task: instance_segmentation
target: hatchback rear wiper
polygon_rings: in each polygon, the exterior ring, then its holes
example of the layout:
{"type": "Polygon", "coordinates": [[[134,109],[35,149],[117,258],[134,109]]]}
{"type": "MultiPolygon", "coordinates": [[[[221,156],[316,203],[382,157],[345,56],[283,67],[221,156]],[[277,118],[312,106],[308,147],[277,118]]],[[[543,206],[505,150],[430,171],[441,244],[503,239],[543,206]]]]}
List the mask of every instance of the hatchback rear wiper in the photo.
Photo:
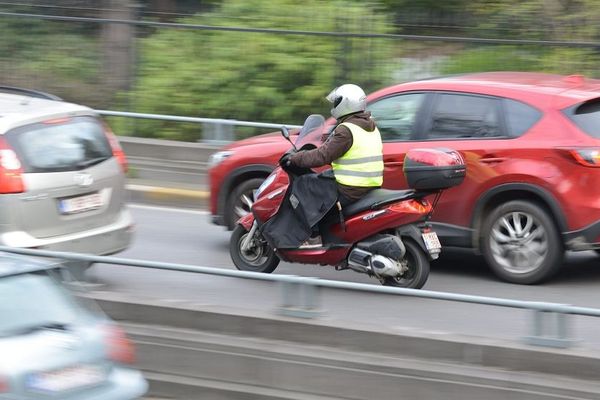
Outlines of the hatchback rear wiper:
{"type": "Polygon", "coordinates": [[[11,331],[9,336],[14,336],[25,335],[44,330],[67,331],[69,328],[69,324],[60,322],[47,322],[49,323],[38,324],[15,329],[14,331],[11,331]]]}
{"type": "Polygon", "coordinates": [[[99,163],[111,158],[111,156],[101,156],[103,157],[98,157],[90,159],[83,160],[76,163],[76,166],[82,168],[88,167],[99,163]]]}

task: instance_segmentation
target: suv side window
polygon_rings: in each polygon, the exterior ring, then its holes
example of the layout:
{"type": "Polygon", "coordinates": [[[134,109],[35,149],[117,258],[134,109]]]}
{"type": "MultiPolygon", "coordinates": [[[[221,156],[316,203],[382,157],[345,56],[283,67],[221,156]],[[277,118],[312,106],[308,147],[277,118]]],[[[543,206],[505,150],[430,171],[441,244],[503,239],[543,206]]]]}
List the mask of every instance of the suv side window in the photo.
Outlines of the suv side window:
{"type": "Polygon", "coordinates": [[[500,100],[488,97],[463,94],[440,93],[436,97],[431,114],[430,126],[427,135],[429,139],[487,138],[505,136],[501,127],[499,113],[500,100]]]}
{"type": "Polygon", "coordinates": [[[383,141],[407,141],[412,139],[419,109],[420,109],[425,99],[426,93],[409,93],[385,98],[368,105],[367,110],[371,111],[373,119],[375,120],[383,141]]]}
{"type": "Polygon", "coordinates": [[[508,125],[509,135],[511,137],[518,137],[523,134],[541,118],[542,113],[533,107],[518,101],[508,99],[504,99],[504,106],[506,114],[506,120],[508,125]]]}

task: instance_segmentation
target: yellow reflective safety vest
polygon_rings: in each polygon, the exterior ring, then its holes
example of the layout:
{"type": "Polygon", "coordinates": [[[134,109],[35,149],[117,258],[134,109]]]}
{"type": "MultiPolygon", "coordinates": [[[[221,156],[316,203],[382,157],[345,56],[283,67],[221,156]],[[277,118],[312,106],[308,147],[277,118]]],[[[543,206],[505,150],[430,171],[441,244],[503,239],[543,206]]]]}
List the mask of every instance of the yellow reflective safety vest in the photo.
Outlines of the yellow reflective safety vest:
{"type": "Polygon", "coordinates": [[[380,132],[377,128],[372,132],[368,132],[357,125],[345,122],[341,124],[346,127],[351,131],[353,139],[353,143],[350,149],[340,158],[332,162],[332,168],[337,182],[344,185],[359,187],[370,187],[381,186],[383,182],[383,173],[384,167],[382,151],[382,144],[380,132]]]}

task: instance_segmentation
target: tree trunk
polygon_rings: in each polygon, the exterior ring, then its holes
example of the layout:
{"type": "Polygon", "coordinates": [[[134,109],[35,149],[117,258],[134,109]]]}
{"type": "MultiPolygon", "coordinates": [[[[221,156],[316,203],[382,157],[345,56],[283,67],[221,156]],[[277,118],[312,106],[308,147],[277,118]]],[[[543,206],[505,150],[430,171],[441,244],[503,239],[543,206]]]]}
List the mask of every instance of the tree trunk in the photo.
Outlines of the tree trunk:
{"type": "MultiPolygon", "coordinates": [[[[116,23],[106,23],[102,25],[102,31],[101,35],[102,45],[103,64],[102,73],[103,88],[107,93],[109,98],[114,96],[117,91],[124,91],[130,89],[133,83],[134,76],[135,50],[134,46],[135,36],[135,26],[130,24],[116,23]]],[[[101,18],[105,19],[120,20],[131,20],[135,19],[135,10],[131,0],[103,0],[104,8],[101,18]]]]}
{"type": "Polygon", "coordinates": [[[159,20],[163,22],[169,21],[175,18],[174,13],[176,13],[177,9],[176,5],[176,1],[172,0],[151,0],[150,10],[154,12],[160,13],[159,16],[159,20]]]}

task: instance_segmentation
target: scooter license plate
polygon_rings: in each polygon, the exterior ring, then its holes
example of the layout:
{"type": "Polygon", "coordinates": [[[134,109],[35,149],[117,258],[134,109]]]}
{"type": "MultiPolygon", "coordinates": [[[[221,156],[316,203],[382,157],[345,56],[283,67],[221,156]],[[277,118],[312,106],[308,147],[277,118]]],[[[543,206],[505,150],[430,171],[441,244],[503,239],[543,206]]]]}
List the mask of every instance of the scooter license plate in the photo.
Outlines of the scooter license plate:
{"type": "Polygon", "coordinates": [[[422,236],[426,247],[428,251],[433,251],[441,249],[441,244],[437,235],[436,232],[430,232],[426,233],[423,233],[422,236]]]}

